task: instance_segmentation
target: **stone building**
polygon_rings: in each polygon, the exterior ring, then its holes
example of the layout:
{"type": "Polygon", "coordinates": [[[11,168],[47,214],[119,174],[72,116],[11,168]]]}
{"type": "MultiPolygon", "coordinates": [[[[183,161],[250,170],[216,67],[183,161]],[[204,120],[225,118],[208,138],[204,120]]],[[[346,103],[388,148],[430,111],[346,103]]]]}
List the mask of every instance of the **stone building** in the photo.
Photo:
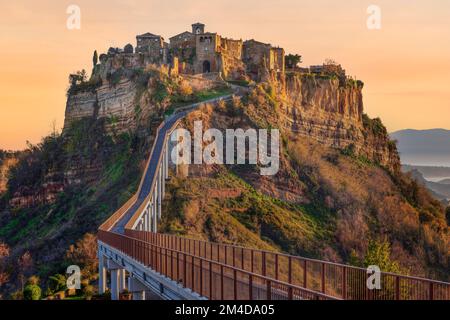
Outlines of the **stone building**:
{"type": "Polygon", "coordinates": [[[235,75],[241,73],[243,68],[242,63],[242,40],[236,40],[224,38],[215,33],[205,31],[205,25],[201,23],[196,23],[192,25],[192,32],[187,31],[170,38],[170,51],[172,55],[178,57],[180,63],[189,64],[191,68],[184,68],[185,70],[189,69],[193,73],[201,73],[220,72],[226,77],[231,74],[235,75]],[[239,72],[235,71],[239,68],[239,72]]]}
{"type": "Polygon", "coordinates": [[[170,43],[169,47],[171,48],[169,49],[180,49],[195,48],[196,43],[194,34],[188,31],[184,32],[174,36],[169,39],[170,43]]]}
{"type": "Polygon", "coordinates": [[[137,43],[136,48],[136,53],[146,54],[149,57],[151,57],[151,62],[156,63],[167,63],[168,44],[164,40],[162,36],[152,34],[148,32],[144,34],[136,36],[137,43]]]}
{"type": "Polygon", "coordinates": [[[141,56],[143,63],[170,64],[172,69],[176,67],[175,72],[191,74],[212,73],[220,73],[223,78],[231,80],[242,80],[250,78],[259,82],[267,72],[285,73],[285,53],[282,48],[274,47],[268,44],[253,40],[245,41],[226,38],[214,32],[207,32],[203,23],[194,23],[191,30],[180,33],[170,38],[170,43],[165,43],[163,36],[147,33],[137,36],[136,54],[141,56]]]}
{"type": "Polygon", "coordinates": [[[269,44],[263,43],[252,39],[244,42],[243,47],[243,60],[246,66],[248,72],[251,77],[259,81],[264,70],[270,71],[274,71],[278,73],[285,73],[285,52],[283,48],[274,47],[269,44]]]}

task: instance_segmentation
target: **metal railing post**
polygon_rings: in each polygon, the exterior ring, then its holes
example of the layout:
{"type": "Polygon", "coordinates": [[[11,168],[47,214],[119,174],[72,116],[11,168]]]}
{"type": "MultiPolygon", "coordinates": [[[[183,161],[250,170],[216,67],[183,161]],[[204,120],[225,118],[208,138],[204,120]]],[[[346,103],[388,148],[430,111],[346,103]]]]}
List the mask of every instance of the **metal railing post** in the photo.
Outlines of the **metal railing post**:
{"type": "Polygon", "coordinates": [[[325,294],[326,289],[326,285],[325,272],[325,265],[326,264],[322,263],[321,274],[322,281],[321,282],[322,289],[321,289],[323,294],[324,292],[325,294]]]}
{"type": "Polygon", "coordinates": [[[344,265],[342,268],[342,297],[345,301],[347,298],[347,269],[344,265]]]}
{"type": "Polygon", "coordinates": [[[270,280],[266,280],[267,282],[267,300],[271,300],[272,296],[271,298],[271,282],[270,280]]]}

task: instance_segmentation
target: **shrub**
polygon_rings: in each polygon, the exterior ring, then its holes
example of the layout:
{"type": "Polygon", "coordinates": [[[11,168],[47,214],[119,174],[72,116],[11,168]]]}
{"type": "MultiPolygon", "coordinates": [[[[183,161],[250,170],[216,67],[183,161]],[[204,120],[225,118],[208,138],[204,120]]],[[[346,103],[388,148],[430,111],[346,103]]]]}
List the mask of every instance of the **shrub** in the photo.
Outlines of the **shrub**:
{"type": "Polygon", "coordinates": [[[87,300],[91,300],[92,296],[93,298],[94,292],[94,287],[91,285],[86,285],[88,286],[84,287],[83,292],[84,295],[87,300]]]}
{"type": "Polygon", "coordinates": [[[115,86],[119,83],[122,78],[123,78],[124,74],[125,73],[123,68],[119,68],[110,75],[109,80],[112,85],[115,86]]]}
{"type": "Polygon", "coordinates": [[[447,224],[450,225],[450,206],[446,208],[446,216],[447,224]]]}
{"type": "Polygon", "coordinates": [[[188,100],[191,95],[192,95],[193,91],[192,87],[190,85],[187,81],[182,81],[180,84],[179,89],[179,93],[184,100],[188,100]]]}
{"type": "Polygon", "coordinates": [[[390,243],[386,241],[370,240],[367,251],[364,261],[364,265],[367,267],[371,265],[376,265],[384,272],[401,273],[401,269],[398,263],[392,260],[390,256],[391,254],[391,248],[390,243]]]}
{"type": "Polygon", "coordinates": [[[19,290],[14,292],[10,295],[11,300],[23,300],[24,298],[23,292],[19,290]]]}
{"type": "Polygon", "coordinates": [[[383,124],[380,118],[378,118],[370,119],[367,114],[363,114],[362,118],[364,127],[365,128],[367,132],[371,132],[374,136],[379,137],[387,137],[388,133],[386,128],[383,124]]]}
{"type": "Polygon", "coordinates": [[[39,300],[41,297],[41,288],[37,285],[27,285],[24,290],[23,295],[24,299],[27,300],[39,300]]]}
{"type": "Polygon", "coordinates": [[[356,149],[355,144],[351,143],[341,151],[342,154],[348,156],[352,157],[355,156],[356,149]]]}
{"type": "Polygon", "coordinates": [[[66,288],[66,278],[65,276],[60,274],[55,274],[57,275],[50,276],[47,282],[48,290],[49,293],[50,291],[50,295],[60,291],[64,291],[66,288]]]}
{"type": "Polygon", "coordinates": [[[31,276],[27,281],[26,285],[39,285],[40,281],[39,277],[37,276],[31,276]]]}

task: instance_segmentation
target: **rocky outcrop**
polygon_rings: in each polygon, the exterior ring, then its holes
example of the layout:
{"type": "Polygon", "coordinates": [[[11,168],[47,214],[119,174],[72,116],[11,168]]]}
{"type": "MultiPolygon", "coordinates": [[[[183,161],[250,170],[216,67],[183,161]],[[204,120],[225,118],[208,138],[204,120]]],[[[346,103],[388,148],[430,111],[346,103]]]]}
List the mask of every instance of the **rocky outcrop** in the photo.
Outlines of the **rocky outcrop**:
{"type": "Polygon", "coordinates": [[[285,97],[286,101],[283,105],[283,112],[282,117],[284,127],[294,133],[312,138],[328,146],[343,149],[349,148],[358,155],[364,156],[394,171],[399,169],[399,158],[395,146],[391,144],[387,133],[377,134],[366,128],[363,122],[363,97],[362,93],[363,83],[349,79],[343,80],[335,77],[319,76],[299,73],[287,75],[285,85],[285,97]]]}
{"type": "Polygon", "coordinates": [[[135,125],[132,121],[135,113],[136,85],[130,79],[124,79],[114,86],[108,85],[103,85],[93,91],[84,92],[80,92],[69,96],[67,101],[64,127],[69,126],[72,122],[83,118],[90,117],[97,119],[102,118],[106,118],[120,130],[127,129],[135,125]]]}

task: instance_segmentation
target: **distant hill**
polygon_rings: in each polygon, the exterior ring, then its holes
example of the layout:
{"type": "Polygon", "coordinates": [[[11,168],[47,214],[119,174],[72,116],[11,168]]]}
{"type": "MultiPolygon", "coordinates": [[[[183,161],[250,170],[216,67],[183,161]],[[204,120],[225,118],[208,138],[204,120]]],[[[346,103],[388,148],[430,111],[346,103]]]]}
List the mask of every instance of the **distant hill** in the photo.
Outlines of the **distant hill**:
{"type": "Polygon", "coordinates": [[[450,186],[450,179],[444,179],[439,181],[438,182],[438,183],[443,184],[449,184],[450,186]]]}
{"type": "Polygon", "coordinates": [[[421,130],[415,130],[409,129],[391,133],[392,138],[398,141],[398,149],[400,153],[402,163],[405,164],[429,166],[445,166],[450,167],[450,130],[441,129],[421,130]]]}
{"type": "Polygon", "coordinates": [[[446,200],[450,199],[450,186],[449,184],[445,184],[429,181],[425,179],[422,173],[418,169],[414,169],[410,171],[409,171],[414,179],[415,179],[420,183],[428,188],[435,198],[442,201],[442,200],[446,201],[446,200]]]}
{"type": "Polygon", "coordinates": [[[428,180],[446,184],[450,183],[450,167],[423,166],[412,165],[408,165],[404,164],[406,165],[402,165],[402,169],[404,172],[408,172],[413,170],[417,170],[422,173],[423,176],[428,180]]]}

